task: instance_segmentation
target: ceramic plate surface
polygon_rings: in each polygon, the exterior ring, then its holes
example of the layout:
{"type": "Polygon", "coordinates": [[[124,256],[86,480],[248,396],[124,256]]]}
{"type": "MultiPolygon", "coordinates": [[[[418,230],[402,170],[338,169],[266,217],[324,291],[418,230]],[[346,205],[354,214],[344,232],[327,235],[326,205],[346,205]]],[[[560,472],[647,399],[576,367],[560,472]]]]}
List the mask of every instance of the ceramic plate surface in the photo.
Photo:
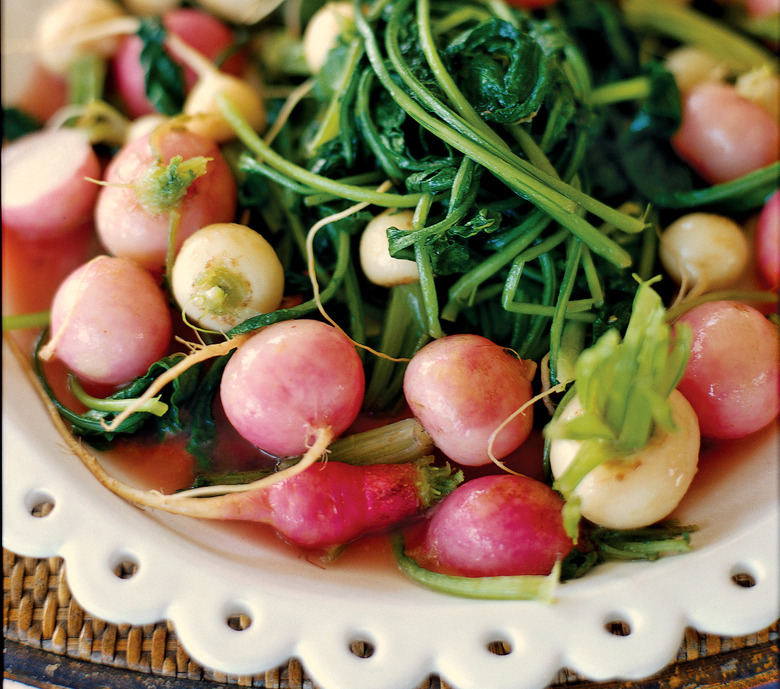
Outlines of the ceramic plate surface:
{"type": "MultiPolygon", "coordinates": [[[[3,546],[23,556],[65,558],[72,595],[92,614],[115,623],[144,624],[170,619],[179,639],[196,663],[230,674],[257,674],[297,657],[321,689],[412,689],[431,674],[439,674],[458,689],[537,689],[548,684],[563,666],[594,680],[637,679],[651,675],[673,660],[688,626],[717,635],[744,635],[760,630],[777,619],[780,600],[777,432],[774,427],[703,458],[693,485],[675,516],[701,527],[694,535],[695,552],[650,563],[618,563],[601,566],[584,578],[559,587],[556,603],[479,601],[447,597],[421,588],[405,579],[393,565],[387,548],[356,544],[334,563],[324,567],[279,544],[260,528],[217,524],[138,509],[103,489],[65,445],[20,364],[3,343],[3,546]],[[370,642],[374,652],[368,659],[355,656],[349,648],[354,641],[370,642]],[[624,621],[631,631],[627,636],[612,635],[604,626],[613,621],[624,621]],[[487,650],[491,641],[507,641],[512,651],[502,657],[487,650]],[[240,613],[252,621],[246,629],[236,631],[227,621],[240,613]],[[118,564],[136,564],[135,574],[126,579],[113,574],[118,564]],[[46,517],[34,517],[35,506],[47,502],[55,505],[46,517]],[[735,574],[748,574],[754,585],[746,587],[734,583],[735,574]]],[[[37,4],[20,0],[4,3],[4,34],[28,26],[37,4]]]]}

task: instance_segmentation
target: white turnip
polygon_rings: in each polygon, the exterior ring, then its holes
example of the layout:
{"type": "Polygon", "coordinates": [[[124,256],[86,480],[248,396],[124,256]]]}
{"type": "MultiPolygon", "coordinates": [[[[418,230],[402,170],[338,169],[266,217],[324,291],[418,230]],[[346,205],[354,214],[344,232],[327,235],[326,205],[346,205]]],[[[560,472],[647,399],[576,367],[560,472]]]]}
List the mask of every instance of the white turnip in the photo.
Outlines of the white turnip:
{"type": "Polygon", "coordinates": [[[98,256],[69,275],[62,283],[56,293],[51,308],[51,338],[41,351],[42,358],[58,357],[82,380],[103,385],[116,386],[126,384],[147,371],[148,367],[163,356],[169,348],[172,331],[172,320],[165,295],[149,273],[128,259],[108,256],[98,256]]]}
{"type": "Polygon", "coordinates": [[[419,281],[419,272],[416,262],[406,259],[399,259],[390,255],[387,230],[394,227],[404,231],[411,231],[414,213],[407,209],[401,210],[387,209],[372,219],[366,226],[362,233],[359,247],[361,268],[366,276],[372,283],[387,287],[419,281]]]}
{"type": "Polygon", "coordinates": [[[260,234],[248,227],[234,223],[220,223],[201,228],[185,241],[174,263],[171,275],[171,288],[174,296],[188,318],[204,328],[226,332],[248,318],[278,309],[284,293],[284,270],[273,248],[260,234]]]}
{"type": "Polygon", "coordinates": [[[99,188],[85,178],[101,176],[101,166],[85,131],[64,128],[35,132],[13,142],[2,149],[2,228],[30,240],[43,240],[67,234],[91,219],[99,188]]]}
{"type": "Polygon", "coordinates": [[[668,274],[681,288],[681,293],[688,297],[694,297],[706,292],[727,287],[735,283],[747,266],[750,252],[748,241],[742,228],[731,219],[719,214],[697,212],[685,215],[670,224],[661,234],[659,248],[659,257],[668,274]]]}
{"type": "Polygon", "coordinates": [[[414,355],[405,372],[403,390],[409,407],[443,453],[460,465],[475,466],[488,464],[494,458],[499,460],[518,448],[527,438],[532,427],[533,409],[529,407],[505,424],[493,440],[493,435],[506,420],[532,398],[531,380],[535,372],[535,364],[522,360],[484,337],[461,333],[434,340],[414,355]]]}
{"type": "MultiPolygon", "coordinates": [[[[673,391],[669,398],[673,419],[678,429],[672,433],[658,428],[644,447],[627,455],[618,454],[591,470],[576,487],[574,494],[578,500],[582,516],[601,526],[618,529],[637,528],[653,524],[669,515],[683,498],[697,470],[700,440],[697,418],[691,406],[679,391],[673,391]]],[[[554,439],[550,445],[550,467],[555,478],[562,477],[582,447],[582,441],[570,439],[554,439]]],[[[560,418],[562,423],[582,415],[582,406],[576,396],[565,406],[560,418]]]]}
{"type": "Polygon", "coordinates": [[[307,64],[313,74],[319,72],[326,60],[329,52],[336,44],[340,35],[349,27],[354,25],[354,8],[352,3],[348,1],[329,1],[315,12],[307,24],[302,40],[303,53],[307,64]]]}
{"type": "Polygon", "coordinates": [[[79,40],[79,34],[88,32],[95,27],[123,17],[124,13],[120,5],[110,0],[61,0],[48,8],[41,16],[36,29],[36,44],[38,60],[52,73],[66,75],[74,63],[84,55],[94,55],[109,57],[114,54],[118,47],[120,38],[113,34],[84,40],[79,40]]]}

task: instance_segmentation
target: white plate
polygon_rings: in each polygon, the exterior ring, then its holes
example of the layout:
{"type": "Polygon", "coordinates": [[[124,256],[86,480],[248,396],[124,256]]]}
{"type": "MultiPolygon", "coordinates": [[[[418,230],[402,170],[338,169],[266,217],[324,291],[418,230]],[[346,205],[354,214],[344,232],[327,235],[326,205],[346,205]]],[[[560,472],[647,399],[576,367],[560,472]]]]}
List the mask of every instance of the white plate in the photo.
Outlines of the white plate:
{"type": "MultiPolygon", "coordinates": [[[[777,431],[774,427],[705,460],[677,517],[699,525],[693,553],[652,563],[621,563],[602,566],[583,579],[561,585],[556,603],[475,601],[442,596],[410,583],[392,566],[386,550],[376,563],[369,547],[354,546],[336,563],[323,567],[266,538],[260,529],[221,525],[140,510],[104,490],[63,443],[26,375],[3,344],[3,546],[23,556],[65,558],[72,595],[92,614],[115,623],[144,624],[171,619],[180,642],[197,663],[230,674],[257,674],[297,656],[314,682],[323,689],[410,689],[436,673],[459,689],[536,689],[546,686],[564,666],[597,682],[614,678],[637,679],[651,675],[674,659],[687,625],[717,635],[744,635],[760,630],[777,619],[780,600],[777,431]],[[360,659],[349,650],[353,641],[370,642],[374,654],[360,659]],[[615,619],[629,624],[629,636],[613,636],[604,626],[615,619]],[[121,579],[112,572],[122,561],[137,564],[136,574],[121,579]],[[237,632],[226,621],[239,613],[252,619],[249,628],[237,632]],[[491,641],[508,641],[512,652],[502,657],[487,650],[491,641]],[[32,508],[41,502],[55,503],[47,517],[33,517],[32,508]],[[732,576],[745,573],[756,582],[751,588],[735,584],[732,576]]],[[[2,4],[8,14],[2,30],[9,31],[9,17],[24,26],[34,5],[18,0],[2,4]]]]}

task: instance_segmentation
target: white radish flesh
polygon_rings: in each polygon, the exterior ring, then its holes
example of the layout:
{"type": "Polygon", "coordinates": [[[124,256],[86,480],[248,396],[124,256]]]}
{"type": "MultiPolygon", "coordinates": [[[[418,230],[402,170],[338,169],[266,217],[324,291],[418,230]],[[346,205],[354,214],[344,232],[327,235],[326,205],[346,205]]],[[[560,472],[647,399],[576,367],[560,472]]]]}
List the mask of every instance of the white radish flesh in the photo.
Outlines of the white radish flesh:
{"type": "Polygon", "coordinates": [[[747,265],[750,254],[749,243],[741,227],[729,218],[721,215],[700,212],[685,215],[668,226],[661,236],[659,255],[661,262],[672,279],[691,297],[713,290],[727,287],[735,283],[747,265]]]}
{"type": "Polygon", "coordinates": [[[363,272],[372,283],[387,287],[415,282],[419,280],[419,274],[416,262],[405,259],[399,259],[390,255],[387,234],[387,230],[393,227],[403,231],[412,231],[413,212],[409,210],[400,210],[388,209],[375,217],[368,223],[361,236],[360,247],[360,261],[363,272]]]}
{"type": "MultiPolygon", "coordinates": [[[[590,471],[577,486],[573,494],[581,500],[581,515],[597,524],[608,528],[623,529],[638,528],[652,524],[668,516],[677,506],[685,494],[697,470],[700,442],[698,421],[694,410],[681,393],[675,390],[669,397],[673,418],[679,430],[668,434],[658,429],[645,447],[627,456],[619,456],[602,464],[590,471]]],[[[550,446],[550,464],[553,475],[558,479],[569,466],[582,446],[582,441],[566,439],[552,439],[550,446]]],[[[561,413],[561,420],[566,421],[582,413],[582,407],[576,395],[561,413]]]]}
{"type": "Polygon", "coordinates": [[[111,0],[62,0],[45,11],[39,21],[36,33],[37,56],[40,61],[47,69],[56,74],[65,75],[76,61],[84,55],[112,56],[118,48],[120,37],[111,35],[84,41],[73,40],[80,32],[125,15],[122,8],[111,0]]]}
{"type": "Polygon", "coordinates": [[[99,187],[85,178],[99,178],[101,174],[100,164],[85,131],[76,129],[55,129],[33,133],[4,147],[2,151],[2,228],[32,240],[41,240],[63,235],[72,231],[91,218],[99,187]]]}
{"type": "Polygon", "coordinates": [[[193,234],[183,245],[174,264],[171,279],[171,288],[177,302],[184,310],[188,318],[204,328],[225,332],[251,317],[277,309],[284,294],[284,270],[273,248],[260,234],[245,226],[233,223],[221,223],[204,227],[193,234]]]}

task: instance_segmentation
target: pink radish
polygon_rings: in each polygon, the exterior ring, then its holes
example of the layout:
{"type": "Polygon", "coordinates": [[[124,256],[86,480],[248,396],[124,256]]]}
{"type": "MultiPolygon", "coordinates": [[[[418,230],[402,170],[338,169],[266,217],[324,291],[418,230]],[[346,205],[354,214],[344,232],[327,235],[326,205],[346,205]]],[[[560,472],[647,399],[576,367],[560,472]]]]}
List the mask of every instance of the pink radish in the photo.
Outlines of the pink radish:
{"type": "Polygon", "coordinates": [[[81,129],[62,129],[36,131],[4,147],[2,151],[2,228],[31,240],[44,240],[70,233],[91,218],[99,188],[84,178],[101,176],[101,167],[86,132],[81,129]]]}
{"type": "Polygon", "coordinates": [[[698,305],[681,316],[676,322],[689,324],[693,332],[691,356],[678,388],[696,411],[703,436],[713,438],[741,438],[764,427],[777,418],[780,405],[780,343],[778,339],[778,328],[753,307],[733,301],[714,301],[698,305]]]}
{"type": "MultiPolygon", "coordinates": [[[[164,27],[209,60],[217,60],[230,50],[236,41],[231,29],[213,16],[201,10],[190,8],[179,8],[163,13],[162,20],[164,27]]],[[[140,62],[140,55],[142,47],[141,39],[136,36],[127,36],[122,41],[114,58],[113,71],[118,90],[130,116],[134,118],[154,112],[154,108],[147,98],[145,90],[145,74],[140,62]]],[[[241,53],[235,53],[219,67],[229,74],[240,75],[245,65],[245,58],[241,53]]],[[[198,79],[196,73],[182,62],[176,54],[175,48],[170,48],[171,55],[185,67],[185,82],[188,91],[198,79]]]]}
{"type": "Polygon", "coordinates": [[[756,228],[755,241],[756,260],[759,274],[762,284],[768,289],[776,291],[780,288],[780,191],[775,191],[766,203],[759,216],[756,228]]]}
{"type": "Polygon", "coordinates": [[[672,139],[672,143],[678,154],[706,180],[714,184],[730,181],[774,162],[780,157],[780,126],[765,109],[741,96],[733,86],[725,83],[703,82],[691,88],[684,100],[681,126],[672,139]]]}
{"type": "Polygon", "coordinates": [[[478,577],[550,574],[556,562],[563,559],[575,546],[564,528],[562,515],[563,499],[546,484],[526,476],[502,474],[475,478],[458,487],[437,506],[424,530],[424,538],[411,554],[419,562],[426,561],[431,568],[461,576],[478,577]]]}
{"type": "Polygon", "coordinates": [[[344,432],[356,418],[362,403],[365,383],[362,363],[353,344],[342,332],[320,321],[302,319],[276,323],[261,330],[238,348],[225,368],[220,393],[226,415],[239,434],[253,444],[272,454],[291,456],[302,454],[308,449],[319,448],[318,456],[332,439],[344,432]]]}
{"type": "Polygon", "coordinates": [[[98,256],[69,275],[63,282],[55,295],[51,310],[51,338],[40,353],[44,359],[57,355],[80,379],[94,383],[113,386],[125,384],[147,371],[148,367],[163,356],[169,347],[172,331],[172,321],[166,298],[150,274],[128,259],[104,256],[98,256]]]}
{"type": "Polygon", "coordinates": [[[423,347],[408,364],[404,379],[404,393],[410,408],[442,452],[454,461],[465,466],[487,465],[493,457],[501,459],[521,445],[530,433],[533,417],[532,409],[528,408],[501,428],[493,441],[492,436],[510,416],[532,398],[531,382],[536,368],[532,363],[521,360],[486,338],[477,335],[461,334],[440,338],[423,347]]]}
{"type": "Polygon", "coordinates": [[[105,248],[114,255],[130,258],[149,270],[158,271],[171,260],[186,238],[200,228],[213,223],[233,221],[236,203],[236,182],[219,149],[211,140],[185,130],[164,125],[150,134],[130,141],[113,158],[105,173],[105,186],[100,190],[95,215],[98,235],[105,248]],[[183,171],[176,178],[176,191],[181,197],[171,199],[170,169],[172,160],[177,157],[184,168],[191,160],[204,164],[197,172],[183,171]],[[173,213],[179,220],[172,225],[173,213]],[[175,241],[170,235],[173,228],[175,241]]]}
{"type": "Polygon", "coordinates": [[[268,524],[287,542],[306,549],[332,551],[366,534],[384,531],[421,512],[453,488],[461,479],[460,473],[451,474],[450,469],[433,466],[425,459],[412,463],[357,466],[334,461],[308,467],[305,471],[269,484],[264,482],[235,486],[212,486],[167,495],[128,486],[107,474],[93,455],[74,443],[78,454],[101,483],[118,495],[135,503],[172,513],[204,519],[245,521],[268,524]]]}

